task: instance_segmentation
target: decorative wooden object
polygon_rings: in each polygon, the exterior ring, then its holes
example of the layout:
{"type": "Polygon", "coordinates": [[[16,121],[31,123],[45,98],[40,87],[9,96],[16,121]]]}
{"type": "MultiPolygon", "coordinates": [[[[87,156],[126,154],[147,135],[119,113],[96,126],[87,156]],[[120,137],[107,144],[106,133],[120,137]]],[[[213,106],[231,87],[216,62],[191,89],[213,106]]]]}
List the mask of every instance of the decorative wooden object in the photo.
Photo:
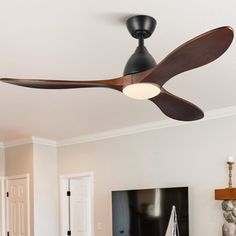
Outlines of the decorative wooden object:
{"type": "Polygon", "coordinates": [[[229,175],[228,188],[222,189],[216,189],[215,192],[215,200],[223,200],[222,204],[221,204],[223,212],[223,215],[225,219],[225,222],[222,227],[222,235],[225,236],[236,236],[236,188],[233,188],[232,177],[232,170],[234,162],[233,157],[229,157],[227,164],[228,164],[229,175]]]}
{"type": "Polygon", "coordinates": [[[236,199],[236,188],[226,188],[224,189],[216,189],[215,192],[215,200],[225,200],[236,199]]]}
{"type": "Polygon", "coordinates": [[[233,188],[232,177],[232,171],[234,162],[228,161],[227,164],[228,164],[229,176],[228,188],[222,189],[216,189],[215,192],[215,200],[225,200],[236,199],[236,188],[233,188]]]}

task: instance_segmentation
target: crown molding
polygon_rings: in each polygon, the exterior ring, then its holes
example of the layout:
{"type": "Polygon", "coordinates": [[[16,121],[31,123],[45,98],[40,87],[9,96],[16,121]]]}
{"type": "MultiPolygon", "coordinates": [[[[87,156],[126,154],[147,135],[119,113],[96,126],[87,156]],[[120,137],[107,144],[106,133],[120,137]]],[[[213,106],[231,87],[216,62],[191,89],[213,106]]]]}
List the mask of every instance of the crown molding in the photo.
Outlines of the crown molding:
{"type": "Polygon", "coordinates": [[[115,129],[103,132],[100,132],[88,135],[82,135],[77,137],[61,140],[57,142],[58,147],[66,146],[71,145],[85,143],[97,141],[107,139],[123,136],[135,134],[154,130],[159,129],[181,125],[181,122],[176,121],[162,120],[161,121],[153,122],[149,122],[144,124],[117,129],[115,129]]]}
{"type": "Polygon", "coordinates": [[[225,108],[212,110],[205,113],[205,117],[202,121],[210,120],[219,119],[227,117],[236,116],[236,106],[230,106],[225,108]]]}
{"type": "Polygon", "coordinates": [[[88,135],[83,135],[76,137],[57,141],[57,146],[60,147],[78,144],[92,142],[107,139],[123,136],[146,132],[154,130],[162,129],[171,127],[175,127],[185,125],[189,125],[191,124],[203,122],[211,120],[224,118],[227,117],[236,116],[236,106],[231,106],[233,107],[228,107],[226,108],[213,110],[205,113],[205,115],[204,119],[196,121],[190,122],[183,122],[170,119],[168,119],[152,122],[147,123],[139,125],[127,127],[125,128],[115,129],[108,131],[96,133],[88,135]]]}
{"type": "Polygon", "coordinates": [[[33,136],[29,138],[19,139],[13,140],[5,142],[0,142],[0,148],[8,148],[18,146],[29,144],[38,144],[45,145],[53,147],[57,147],[57,142],[53,140],[46,139],[33,136]]]}
{"type": "Polygon", "coordinates": [[[18,146],[29,144],[32,144],[32,139],[30,138],[25,138],[21,139],[11,140],[9,141],[1,143],[3,144],[3,148],[6,148],[18,146]]]}
{"type": "Polygon", "coordinates": [[[32,136],[32,143],[35,144],[39,144],[53,147],[57,147],[57,142],[54,140],[41,138],[39,137],[32,136]]]}
{"type": "Polygon", "coordinates": [[[23,145],[28,144],[38,144],[45,145],[53,147],[60,147],[73,145],[77,144],[86,143],[123,136],[146,132],[161,129],[180,126],[193,124],[207,121],[211,120],[220,119],[233,116],[236,116],[236,106],[226,108],[213,110],[205,113],[204,119],[192,122],[183,122],[170,119],[161,120],[153,122],[150,122],[134,126],[124,127],[126,128],[115,129],[103,132],[99,132],[91,134],[85,135],[81,135],[77,137],[67,139],[57,140],[51,140],[33,136],[29,138],[15,140],[4,142],[0,142],[0,148],[5,148],[23,145]]]}

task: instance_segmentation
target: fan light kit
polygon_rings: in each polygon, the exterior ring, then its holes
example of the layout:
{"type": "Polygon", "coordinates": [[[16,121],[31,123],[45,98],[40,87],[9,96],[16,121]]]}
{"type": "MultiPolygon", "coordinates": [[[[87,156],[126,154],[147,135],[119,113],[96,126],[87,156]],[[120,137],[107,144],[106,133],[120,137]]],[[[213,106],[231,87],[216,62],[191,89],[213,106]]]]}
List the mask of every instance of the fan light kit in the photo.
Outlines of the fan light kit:
{"type": "Polygon", "coordinates": [[[153,83],[135,83],[137,84],[132,84],[127,86],[123,88],[123,93],[127,96],[131,98],[142,100],[148,99],[152,98],[156,96],[160,93],[160,89],[158,85],[153,83]]]}
{"type": "Polygon", "coordinates": [[[124,71],[123,76],[115,79],[86,81],[52,80],[1,78],[0,81],[7,83],[25,87],[43,89],[62,89],[83,88],[100,87],[114,89],[121,92],[130,97],[136,99],[148,99],[156,105],[167,116],[174,119],[184,121],[192,121],[202,119],[204,115],[203,111],[195,105],[185,100],[170,93],[163,87],[166,82],[175,76],[186,71],[205,65],[219,58],[228,48],[231,44],[234,36],[232,27],[226,26],[217,28],[200,35],[186,42],[170,53],[167,57],[157,64],[152,56],[148,51],[144,45],[144,40],[152,35],[156,26],[156,21],[153,17],[144,15],[138,15],[132,17],[127,20],[126,25],[130,34],[136,39],[138,39],[138,46],[127,62],[124,71]]]}

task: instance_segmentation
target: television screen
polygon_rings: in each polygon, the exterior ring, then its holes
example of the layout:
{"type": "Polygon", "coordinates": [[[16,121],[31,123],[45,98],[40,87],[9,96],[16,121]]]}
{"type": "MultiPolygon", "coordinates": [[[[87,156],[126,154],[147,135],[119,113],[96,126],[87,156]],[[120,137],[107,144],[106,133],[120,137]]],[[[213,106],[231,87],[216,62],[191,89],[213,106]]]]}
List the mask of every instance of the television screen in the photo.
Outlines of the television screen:
{"type": "Polygon", "coordinates": [[[112,194],[112,214],[113,236],[165,236],[166,232],[171,216],[172,207],[175,206],[177,215],[177,219],[179,234],[181,236],[189,236],[188,207],[188,187],[178,187],[176,188],[159,188],[153,189],[135,190],[113,191],[112,194]]]}

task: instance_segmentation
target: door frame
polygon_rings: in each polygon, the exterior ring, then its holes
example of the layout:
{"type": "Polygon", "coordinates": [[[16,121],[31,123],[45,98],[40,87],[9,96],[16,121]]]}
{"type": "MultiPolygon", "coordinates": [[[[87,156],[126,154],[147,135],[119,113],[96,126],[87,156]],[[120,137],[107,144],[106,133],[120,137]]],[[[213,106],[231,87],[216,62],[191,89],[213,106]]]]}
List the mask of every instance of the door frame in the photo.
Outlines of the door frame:
{"type": "Polygon", "coordinates": [[[60,231],[60,235],[63,236],[65,235],[63,233],[68,230],[67,226],[67,221],[69,217],[68,215],[68,211],[66,210],[68,206],[68,201],[67,203],[68,198],[65,193],[68,189],[67,183],[68,179],[77,179],[85,177],[88,177],[90,180],[90,189],[91,197],[90,195],[91,213],[91,236],[94,236],[94,176],[93,172],[81,172],[83,173],[78,173],[65,175],[61,175],[60,178],[60,226],[61,224],[60,231]]]}
{"type": "MultiPolygon", "coordinates": [[[[27,172],[27,174],[11,176],[6,176],[5,179],[5,196],[8,191],[8,180],[25,179],[26,179],[26,183],[27,189],[26,193],[27,195],[27,236],[30,236],[30,231],[31,227],[30,222],[30,176],[27,172]]],[[[9,218],[8,211],[8,198],[6,198],[5,206],[6,204],[5,210],[6,214],[6,227],[5,232],[7,233],[9,230],[9,221],[8,216],[9,218]]]]}
{"type": "Polygon", "coordinates": [[[1,187],[0,194],[1,192],[0,198],[1,204],[0,202],[1,206],[1,227],[2,225],[1,235],[4,236],[6,235],[6,211],[5,207],[6,203],[5,181],[5,177],[1,176],[0,177],[0,189],[1,187]]]}

